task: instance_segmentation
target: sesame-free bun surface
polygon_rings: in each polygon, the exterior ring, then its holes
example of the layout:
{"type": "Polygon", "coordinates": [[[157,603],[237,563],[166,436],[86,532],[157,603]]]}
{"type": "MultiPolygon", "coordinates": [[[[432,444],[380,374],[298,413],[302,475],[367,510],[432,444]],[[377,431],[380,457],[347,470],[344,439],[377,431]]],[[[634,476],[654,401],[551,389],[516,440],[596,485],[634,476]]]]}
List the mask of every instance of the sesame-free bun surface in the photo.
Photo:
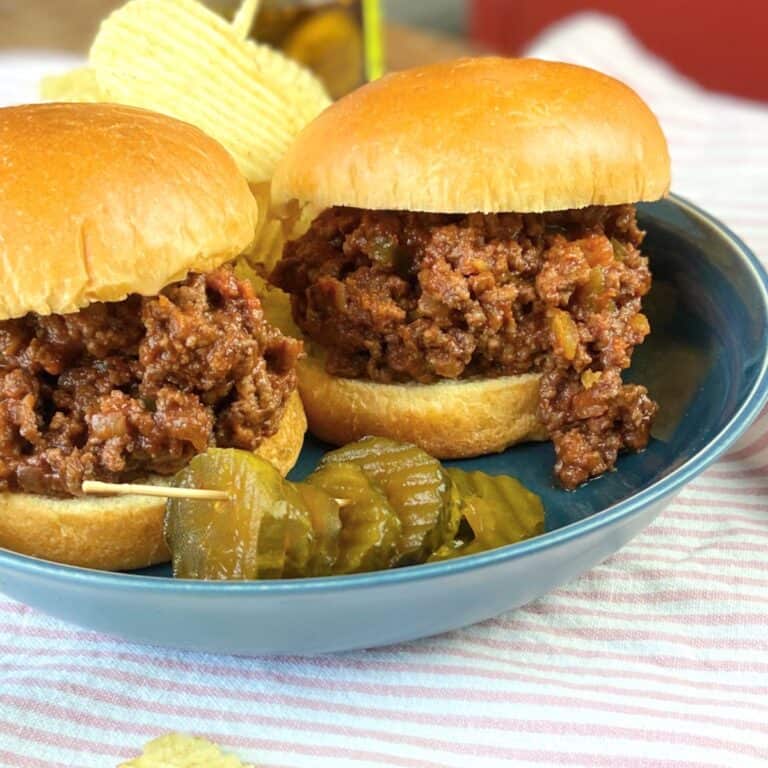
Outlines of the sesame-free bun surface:
{"type": "Polygon", "coordinates": [[[156,295],[165,285],[183,278],[190,271],[207,272],[243,251],[254,238],[258,206],[230,155],[217,142],[193,126],[158,114],[115,104],[52,104],[0,108],[0,280],[5,288],[0,294],[0,320],[21,316],[31,311],[43,314],[73,312],[95,301],[120,301],[130,293],[156,295]]]}
{"type": "Polygon", "coordinates": [[[278,204],[294,199],[322,208],[340,205],[371,209],[389,209],[451,213],[480,212],[537,212],[660,199],[669,189],[670,163],[665,138],[653,113],[634,91],[620,82],[589,68],[537,60],[489,57],[461,59],[390,74],[349,94],[328,108],[299,134],[277,169],[272,185],[273,201],[278,204]]]}
{"type": "Polygon", "coordinates": [[[307,420],[299,393],[295,390],[290,396],[281,420],[279,429],[274,435],[262,441],[255,453],[270,462],[285,476],[292,469],[299,457],[307,428],[307,420]]]}
{"type": "Polygon", "coordinates": [[[299,387],[311,432],[320,439],[335,445],[343,445],[370,434],[416,444],[438,459],[464,458],[502,451],[511,445],[528,440],[547,440],[548,436],[537,416],[539,397],[539,374],[532,374],[460,381],[443,381],[432,384],[384,384],[361,379],[347,379],[328,374],[320,357],[307,356],[298,362],[299,387]]]}
{"type": "MultiPolygon", "coordinates": [[[[44,559],[83,567],[106,570],[132,570],[167,561],[170,556],[163,538],[164,500],[141,496],[123,496],[60,498],[24,493],[0,492],[0,547],[44,559]]],[[[293,466],[301,449],[306,429],[306,420],[299,395],[294,391],[289,400],[277,433],[263,442],[255,453],[271,461],[284,476],[293,466]]],[[[167,483],[170,479],[156,476],[149,481],[160,484],[167,483]]]]}

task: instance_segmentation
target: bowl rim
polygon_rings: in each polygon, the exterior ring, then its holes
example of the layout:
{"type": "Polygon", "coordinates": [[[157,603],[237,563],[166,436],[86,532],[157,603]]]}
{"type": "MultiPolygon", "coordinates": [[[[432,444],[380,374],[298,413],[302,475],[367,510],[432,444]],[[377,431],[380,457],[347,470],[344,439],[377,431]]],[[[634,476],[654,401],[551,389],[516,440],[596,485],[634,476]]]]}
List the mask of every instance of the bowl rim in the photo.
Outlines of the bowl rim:
{"type": "MultiPolygon", "coordinates": [[[[226,596],[238,598],[246,594],[287,596],[342,591],[372,587],[383,587],[455,575],[493,566],[562,545],[626,518],[672,494],[709,466],[739,438],[768,401],[768,345],[762,352],[759,369],[750,389],[726,425],[699,451],[669,474],[629,497],[585,518],[527,540],[473,555],[440,562],[358,574],[284,580],[246,581],[205,581],[96,570],[52,562],[0,548],[0,566],[31,577],[56,577],[88,587],[101,586],[120,591],[150,590],[219,598],[226,596]]],[[[698,219],[713,228],[736,252],[749,272],[761,298],[765,322],[768,329],[768,272],[748,246],[722,222],[685,198],[671,193],[666,199],[694,219],[698,219]]]]}

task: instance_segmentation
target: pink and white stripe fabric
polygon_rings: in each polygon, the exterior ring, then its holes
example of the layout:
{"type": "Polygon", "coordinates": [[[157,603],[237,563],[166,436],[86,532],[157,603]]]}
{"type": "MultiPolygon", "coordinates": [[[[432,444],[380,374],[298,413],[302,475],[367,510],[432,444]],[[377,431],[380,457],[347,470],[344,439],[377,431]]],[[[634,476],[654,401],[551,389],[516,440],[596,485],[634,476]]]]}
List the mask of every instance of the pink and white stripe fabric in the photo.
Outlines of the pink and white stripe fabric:
{"type": "MultiPolygon", "coordinates": [[[[764,414],[735,450],[686,490],[650,528],[603,565],[547,597],[509,615],[438,638],[382,650],[319,658],[230,658],[139,647],[60,623],[0,597],[0,766],[93,768],[111,766],[136,753],[140,743],[171,729],[203,734],[262,766],[303,768],[530,766],[669,768],[768,766],[768,415],[764,414]]],[[[590,15],[575,19],[549,32],[532,50],[537,56],[581,62],[614,74],[631,84],[656,110],[670,139],[674,164],[674,188],[726,221],[768,260],[768,108],[701,91],[645,52],[613,21],[590,15]]],[[[12,78],[0,59],[0,99],[12,78]]]]}

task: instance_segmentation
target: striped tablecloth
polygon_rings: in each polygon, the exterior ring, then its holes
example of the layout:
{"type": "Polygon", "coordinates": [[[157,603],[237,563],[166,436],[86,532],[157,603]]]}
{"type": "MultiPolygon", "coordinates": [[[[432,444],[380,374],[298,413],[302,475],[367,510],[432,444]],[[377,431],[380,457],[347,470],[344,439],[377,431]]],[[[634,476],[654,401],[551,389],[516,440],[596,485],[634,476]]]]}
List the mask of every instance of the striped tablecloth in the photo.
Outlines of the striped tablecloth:
{"type": "MultiPolygon", "coordinates": [[[[0,597],[0,765],[30,768],[111,766],[135,753],[142,742],[171,729],[204,734],[263,766],[351,768],[355,766],[624,766],[641,767],[768,766],[768,417],[765,413],[736,449],[685,491],[651,527],[611,559],[562,589],[516,612],[458,632],[404,646],[324,658],[229,658],[138,647],[61,623],[0,597]]],[[[701,91],[645,52],[613,21],[590,15],[566,22],[537,42],[533,54],[584,63],[618,76],[634,87],[655,109],[669,137],[674,164],[674,189],[722,218],[768,259],[768,108],[701,91]]],[[[0,58],[0,100],[31,98],[30,77],[13,79],[28,70],[22,59],[0,58]]]]}

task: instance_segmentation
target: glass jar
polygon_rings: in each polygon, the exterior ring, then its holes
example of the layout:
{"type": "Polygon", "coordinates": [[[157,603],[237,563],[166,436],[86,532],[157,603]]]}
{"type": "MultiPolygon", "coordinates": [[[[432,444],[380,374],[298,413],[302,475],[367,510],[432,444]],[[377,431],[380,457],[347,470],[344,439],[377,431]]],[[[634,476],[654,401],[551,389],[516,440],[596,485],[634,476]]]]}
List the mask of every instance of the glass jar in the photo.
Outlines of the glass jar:
{"type": "Polygon", "coordinates": [[[251,31],[254,38],[274,46],[311,69],[322,79],[332,99],[338,98],[364,82],[380,76],[384,68],[381,11],[380,0],[263,0],[251,31]]]}

